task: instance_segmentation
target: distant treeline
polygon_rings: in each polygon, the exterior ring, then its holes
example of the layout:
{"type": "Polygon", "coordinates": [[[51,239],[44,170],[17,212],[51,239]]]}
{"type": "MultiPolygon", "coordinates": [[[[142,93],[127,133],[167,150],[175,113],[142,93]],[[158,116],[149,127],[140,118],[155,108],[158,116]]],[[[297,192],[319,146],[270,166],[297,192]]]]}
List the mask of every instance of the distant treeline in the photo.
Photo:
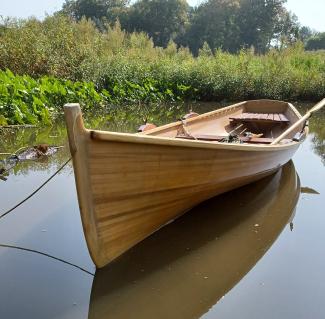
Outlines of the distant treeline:
{"type": "Polygon", "coordinates": [[[173,40],[178,46],[188,47],[194,55],[198,55],[198,50],[206,42],[212,50],[219,49],[233,53],[237,52],[242,49],[254,47],[256,53],[264,53],[273,46],[281,47],[289,45],[299,40],[305,42],[308,49],[314,49],[325,48],[324,42],[325,34],[323,38],[323,44],[319,45],[318,36],[314,37],[309,44],[308,39],[316,34],[311,29],[305,26],[301,26],[296,16],[285,8],[286,0],[209,0],[203,1],[196,7],[189,6],[186,0],[139,0],[130,4],[130,0],[66,0],[60,12],[69,16],[78,21],[85,17],[93,20],[99,29],[104,29],[106,23],[113,25],[118,19],[123,30],[130,32],[146,32],[153,41],[155,46],[167,47],[169,41],[173,40]]]}

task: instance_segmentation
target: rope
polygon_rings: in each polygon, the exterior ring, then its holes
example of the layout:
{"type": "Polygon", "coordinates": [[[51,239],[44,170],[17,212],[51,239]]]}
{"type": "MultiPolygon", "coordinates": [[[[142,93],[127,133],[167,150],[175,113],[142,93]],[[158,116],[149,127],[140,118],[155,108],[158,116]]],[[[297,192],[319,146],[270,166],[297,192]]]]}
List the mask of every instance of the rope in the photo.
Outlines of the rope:
{"type": "Polygon", "coordinates": [[[74,267],[90,275],[94,276],[95,274],[75,264],[69,262],[62,259],[48,254],[43,252],[27,248],[16,246],[4,244],[0,244],[0,247],[6,248],[10,248],[20,250],[34,253],[50,258],[63,263],[74,267]]]}
{"type": "Polygon", "coordinates": [[[54,177],[70,162],[71,158],[71,156],[60,168],[43,183],[34,191],[24,199],[17,204],[16,205],[0,215],[0,219],[1,219],[7,215],[15,209],[21,205],[34,195],[43,187],[54,177]]]}
{"type": "MultiPolygon", "coordinates": [[[[50,258],[63,263],[74,267],[90,275],[94,276],[94,273],[91,272],[77,265],[59,258],[40,251],[35,250],[27,248],[16,246],[4,244],[0,244],[0,247],[6,248],[10,248],[34,253],[50,258]]],[[[72,158],[70,157],[60,168],[43,183],[34,191],[24,199],[13,207],[4,213],[0,215],[0,219],[4,217],[21,205],[34,195],[52,179],[70,162],[72,158]]]]}

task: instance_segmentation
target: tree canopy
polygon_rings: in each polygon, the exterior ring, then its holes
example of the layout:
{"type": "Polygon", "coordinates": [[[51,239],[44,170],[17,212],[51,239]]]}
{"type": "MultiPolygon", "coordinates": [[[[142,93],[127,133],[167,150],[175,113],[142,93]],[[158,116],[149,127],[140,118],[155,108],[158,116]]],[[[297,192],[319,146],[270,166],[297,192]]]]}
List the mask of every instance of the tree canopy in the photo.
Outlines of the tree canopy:
{"type": "Polygon", "coordinates": [[[178,35],[184,33],[187,24],[189,20],[189,6],[185,0],[139,0],[129,9],[129,16],[130,16],[127,27],[129,31],[145,31],[153,40],[156,46],[166,47],[170,40],[175,40],[178,35]]]}
{"type": "Polygon", "coordinates": [[[309,50],[325,50],[325,32],[321,33],[319,33],[315,35],[308,39],[307,43],[306,44],[306,49],[309,50]]]}
{"type": "MultiPolygon", "coordinates": [[[[231,52],[236,52],[244,48],[253,48],[258,53],[264,53],[272,46],[285,46],[300,40],[306,41],[311,36],[310,29],[306,27],[301,27],[296,16],[287,10],[284,5],[287,0],[206,0],[196,7],[190,7],[186,0],[138,0],[131,4],[129,0],[66,0],[61,11],[77,21],[84,17],[91,19],[100,27],[100,22],[113,25],[119,19],[122,29],[130,32],[135,31],[144,31],[153,39],[155,46],[167,47],[171,39],[179,46],[188,47],[196,55],[205,42],[212,50],[220,49],[231,52]]],[[[320,40],[315,39],[315,43],[320,40]]]]}
{"type": "Polygon", "coordinates": [[[221,48],[227,51],[236,51],[238,48],[238,42],[239,30],[236,21],[239,8],[239,4],[237,0],[208,0],[195,9],[191,18],[191,22],[185,37],[184,45],[188,45],[195,54],[200,49],[205,41],[212,49],[221,48]]]}

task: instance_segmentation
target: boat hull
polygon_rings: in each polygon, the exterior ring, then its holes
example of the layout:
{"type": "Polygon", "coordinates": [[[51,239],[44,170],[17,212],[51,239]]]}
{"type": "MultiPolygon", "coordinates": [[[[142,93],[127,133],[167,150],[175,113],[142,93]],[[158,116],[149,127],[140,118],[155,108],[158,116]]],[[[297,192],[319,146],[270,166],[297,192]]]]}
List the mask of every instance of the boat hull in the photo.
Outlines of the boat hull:
{"type": "Polygon", "coordinates": [[[179,216],[202,201],[257,180],[274,172],[290,160],[300,143],[287,146],[272,147],[231,145],[218,145],[206,142],[190,141],[177,141],[169,139],[113,133],[86,130],[83,126],[81,115],[76,114],[69,133],[70,147],[72,152],[80,209],[85,235],[91,256],[97,267],[102,267],[167,223],[179,216]]]}
{"type": "Polygon", "coordinates": [[[137,317],[143,319],[150,318],[200,318],[205,313],[249,272],[268,250],[284,228],[292,220],[300,192],[300,183],[293,164],[289,162],[275,174],[260,181],[227,194],[221,195],[197,206],[182,218],[169,225],[124,254],[119,260],[96,272],[91,293],[89,313],[89,319],[105,318],[109,316],[115,319],[125,319],[137,317]]]}
{"type": "Polygon", "coordinates": [[[295,149],[271,152],[226,150],[206,150],[198,148],[174,147],[157,145],[99,141],[94,140],[89,143],[88,152],[88,169],[94,208],[99,247],[98,254],[100,258],[95,260],[99,267],[112,260],[159,228],[199,203],[214,196],[252,182],[272,173],[292,158],[295,149]]]}

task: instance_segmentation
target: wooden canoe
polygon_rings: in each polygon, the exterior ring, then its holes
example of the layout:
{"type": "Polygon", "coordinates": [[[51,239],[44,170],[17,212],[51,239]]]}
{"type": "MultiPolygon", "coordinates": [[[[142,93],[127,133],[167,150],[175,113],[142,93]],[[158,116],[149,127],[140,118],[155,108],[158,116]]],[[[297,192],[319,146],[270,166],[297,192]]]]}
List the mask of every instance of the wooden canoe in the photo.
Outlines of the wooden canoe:
{"type": "Polygon", "coordinates": [[[65,111],[70,149],[72,155],[79,203],[84,231],[90,254],[96,266],[102,267],[158,229],[199,203],[219,194],[252,182],[272,173],[289,161],[309,130],[300,125],[278,145],[269,145],[271,141],[300,119],[301,115],[290,103],[268,100],[244,101],[224,108],[135,134],[119,133],[86,129],[83,124],[81,111],[78,104],[66,104],[65,111]],[[240,136],[245,129],[257,135],[240,136]],[[234,136],[235,131],[237,142],[229,142],[228,135],[234,136]],[[248,138],[262,138],[261,142],[251,143],[248,138]],[[299,140],[294,140],[295,133],[304,132],[299,140]]]}
{"type": "Polygon", "coordinates": [[[200,318],[212,307],[249,272],[268,250],[284,228],[292,219],[300,193],[300,183],[292,161],[285,165],[275,174],[257,182],[209,200],[197,206],[183,217],[165,227],[130,250],[117,260],[96,272],[92,287],[88,319],[99,319],[108,317],[116,319],[127,319],[134,318],[149,319],[184,318],[189,319],[200,318]]]}

